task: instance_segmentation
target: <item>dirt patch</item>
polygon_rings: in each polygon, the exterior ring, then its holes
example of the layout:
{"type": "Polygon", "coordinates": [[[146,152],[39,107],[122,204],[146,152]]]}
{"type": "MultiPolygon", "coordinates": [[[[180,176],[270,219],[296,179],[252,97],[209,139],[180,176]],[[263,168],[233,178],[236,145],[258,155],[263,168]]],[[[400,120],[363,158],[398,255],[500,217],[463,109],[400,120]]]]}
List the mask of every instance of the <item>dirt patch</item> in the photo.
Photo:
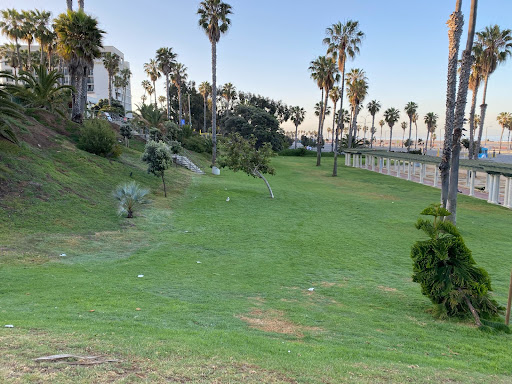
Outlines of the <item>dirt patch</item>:
{"type": "Polygon", "coordinates": [[[388,292],[397,292],[399,291],[395,288],[388,287],[384,286],[378,286],[378,287],[381,291],[388,292]]]}
{"type": "Polygon", "coordinates": [[[304,337],[304,332],[318,332],[323,330],[317,327],[310,327],[298,325],[286,319],[284,312],[276,310],[264,310],[257,308],[251,311],[247,316],[236,316],[241,320],[249,324],[250,327],[267,332],[270,332],[291,335],[301,338],[304,337]]]}

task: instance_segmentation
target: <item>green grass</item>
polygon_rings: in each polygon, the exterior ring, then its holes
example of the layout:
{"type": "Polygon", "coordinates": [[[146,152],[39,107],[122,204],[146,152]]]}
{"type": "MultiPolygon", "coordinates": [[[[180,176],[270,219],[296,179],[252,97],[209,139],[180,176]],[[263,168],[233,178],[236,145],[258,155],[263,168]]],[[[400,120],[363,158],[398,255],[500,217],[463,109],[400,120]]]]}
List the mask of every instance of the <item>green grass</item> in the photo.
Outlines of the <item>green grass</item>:
{"type": "MultiPolygon", "coordinates": [[[[49,172],[51,183],[43,188],[49,200],[44,202],[34,190],[21,198],[9,194],[1,212],[3,253],[0,268],[0,324],[14,324],[15,329],[0,329],[0,377],[6,382],[173,382],[400,383],[506,383],[511,382],[510,335],[482,333],[469,322],[437,321],[427,312],[431,305],[411,280],[412,264],[408,253],[413,242],[424,236],[413,227],[421,209],[439,199],[439,190],[363,170],[344,167],[340,158],[339,178],[330,178],[332,159],[323,159],[323,167],[315,167],[313,158],[279,157],[273,160],[278,174],[269,179],[277,199],[270,200],[264,183],[243,174],[223,171],[221,176],[193,176],[175,169],[168,175],[174,191],[169,199],[162,198],[157,178],[145,175],[135,150],[116,163],[79,153],[51,153],[46,164],[39,164],[35,176],[49,172]],[[108,195],[117,182],[124,180],[127,169],[134,169],[134,178],[156,191],[150,204],[132,221],[115,217],[115,205],[108,195]],[[56,353],[103,354],[123,362],[91,367],[33,363],[32,358],[56,353]],[[70,166],[61,176],[58,171],[59,161],[70,166]],[[58,197],[64,185],[69,185],[70,192],[58,197]]],[[[458,225],[478,264],[490,272],[497,300],[504,305],[508,291],[511,211],[460,195],[458,225]]]]}

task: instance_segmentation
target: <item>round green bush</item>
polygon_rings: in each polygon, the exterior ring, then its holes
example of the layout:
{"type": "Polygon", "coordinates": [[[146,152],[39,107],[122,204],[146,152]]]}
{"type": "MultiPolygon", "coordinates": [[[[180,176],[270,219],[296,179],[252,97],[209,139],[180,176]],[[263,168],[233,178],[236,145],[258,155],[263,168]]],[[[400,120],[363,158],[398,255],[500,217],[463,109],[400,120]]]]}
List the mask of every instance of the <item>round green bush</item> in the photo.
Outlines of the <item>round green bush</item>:
{"type": "Polygon", "coordinates": [[[80,136],[78,146],[81,149],[94,154],[105,157],[116,157],[120,155],[121,151],[116,141],[116,134],[107,121],[99,119],[94,119],[90,120],[85,120],[82,128],[80,132],[80,136]]]}

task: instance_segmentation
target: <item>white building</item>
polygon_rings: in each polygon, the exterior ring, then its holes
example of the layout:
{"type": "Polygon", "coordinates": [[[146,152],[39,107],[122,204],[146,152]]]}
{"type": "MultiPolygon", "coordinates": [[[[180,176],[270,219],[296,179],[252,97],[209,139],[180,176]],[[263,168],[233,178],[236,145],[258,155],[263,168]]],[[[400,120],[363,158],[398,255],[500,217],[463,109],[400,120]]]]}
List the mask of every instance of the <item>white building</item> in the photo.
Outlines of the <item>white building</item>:
{"type": "MultiPolygon", "coordinates": [[[[108,99],[108,73],[103,64],[102,58],[94,60],[94,65],[88,79],[87,90],[87,97],[88,103],[96,104],[101,99],[108,99]]],[[[115,53],[120,57],[120,70],[127,68],[130,68],[129,62],[124,60],[124,54],[119,50],[112,46],[106,46],[100,51],[115,53]]],[[[131,80],[126,88],[125,103],[125,111],[132,111],[131,80]]],[[[123,89],[117,89],[112,85],[112,97],[122,103],[123,103],[123,89]]],[[[12,71],[13,68],[6,62],[5,58],[0,58],[0,70],[12,71]]],[[[64,84],[70,84],[70,79],[68,69],[64,68],[64,84]]],[[[39,51],[39,46],[32,46],[30,51],[34,52],[39,51]]],[[[27,50],[28,46],[21,46],[20,50],[27,50]]]]}

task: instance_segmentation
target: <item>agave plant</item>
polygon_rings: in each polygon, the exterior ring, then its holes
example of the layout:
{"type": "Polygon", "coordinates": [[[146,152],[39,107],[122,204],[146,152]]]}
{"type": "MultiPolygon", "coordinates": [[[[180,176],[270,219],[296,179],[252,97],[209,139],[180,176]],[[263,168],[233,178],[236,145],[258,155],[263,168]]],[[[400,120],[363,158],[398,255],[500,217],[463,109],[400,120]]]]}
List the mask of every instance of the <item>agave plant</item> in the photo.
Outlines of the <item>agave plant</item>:
{"type": "Polygon", "coordinates": [[[149,191],[148,189],[143,189],[139,184],[134,181],[119,185],[113,193],[114,198],[119,201],[119,205],[118,212],[119,215],[126,215],[127,218],[133,218],[133,215],[135,207],[142,204],[146,204],[148,202],[145,198],[149,191]]]}

